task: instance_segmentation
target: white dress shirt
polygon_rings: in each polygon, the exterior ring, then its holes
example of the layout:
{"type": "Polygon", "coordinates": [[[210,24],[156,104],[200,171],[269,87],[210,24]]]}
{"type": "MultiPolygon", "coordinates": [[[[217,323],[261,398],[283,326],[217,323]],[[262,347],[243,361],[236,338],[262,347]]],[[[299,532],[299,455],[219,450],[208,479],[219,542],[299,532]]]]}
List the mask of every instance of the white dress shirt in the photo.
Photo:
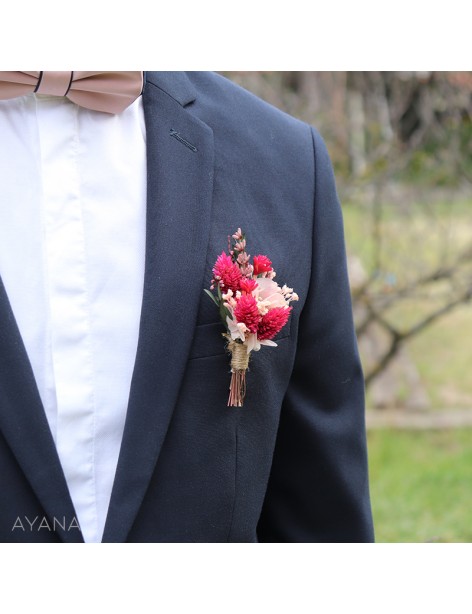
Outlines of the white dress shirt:
{"type": "Polygon", "coordinates": [[[85,541],[96,542],[102,538],[123,432],[137,345],[144,275],[146,188],[145,130],[141,96],[120,115],[111,115],[80,108],[66,98],[30,95],[0,102],[0,273],[27,352],[85,541]]]}

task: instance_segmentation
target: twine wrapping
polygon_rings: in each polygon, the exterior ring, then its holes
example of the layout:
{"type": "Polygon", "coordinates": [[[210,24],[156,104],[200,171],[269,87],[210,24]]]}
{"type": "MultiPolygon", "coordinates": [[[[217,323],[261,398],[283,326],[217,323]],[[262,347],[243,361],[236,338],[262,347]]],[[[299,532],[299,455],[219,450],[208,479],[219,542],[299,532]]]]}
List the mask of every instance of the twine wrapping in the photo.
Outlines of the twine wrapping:
{"type": "Polygon", "coordinates": [[[249,355],[247,352],[247,347],[244,343],[240,343],[231,339],[231,338],[228,334],[229,342],[227,348],[231,355],[231,371],[232,375],[229,390],[228,406],[238,407],[242,407],[246,391],[246,372],[248,368],[249,359],[249,355]]]}

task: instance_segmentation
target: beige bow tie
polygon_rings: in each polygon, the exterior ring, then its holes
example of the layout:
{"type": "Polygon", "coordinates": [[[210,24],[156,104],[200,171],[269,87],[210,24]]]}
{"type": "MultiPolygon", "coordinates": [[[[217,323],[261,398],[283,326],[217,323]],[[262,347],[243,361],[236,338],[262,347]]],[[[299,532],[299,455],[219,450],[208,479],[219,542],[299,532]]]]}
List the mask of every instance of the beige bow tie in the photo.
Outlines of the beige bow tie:
{"type": "Polygon", "coordinates": [[[113,114],[117,114],[121,112],[139,97],[143,89],[143,73],[139,71],[105,72],[71,71],[36,71],[22,72],[18,71],[4,72],[0,71],[0,101],[21,96],[34,92],[40,94],[59,96],[65,96],[77,105],[94,110],[113,114]]]}

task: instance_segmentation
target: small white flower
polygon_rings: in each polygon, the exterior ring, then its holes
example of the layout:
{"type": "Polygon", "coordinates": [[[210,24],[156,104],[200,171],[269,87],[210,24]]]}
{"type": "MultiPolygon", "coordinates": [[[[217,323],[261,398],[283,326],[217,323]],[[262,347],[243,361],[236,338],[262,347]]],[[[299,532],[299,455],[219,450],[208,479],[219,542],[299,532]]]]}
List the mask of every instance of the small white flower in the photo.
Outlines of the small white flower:
{"type": "Polygon", "coordinates": [[[227,322],[228,329],[230,333],[233,340],[240,339],[244,342],[245,340],[245,334],[248,330],[244,323],[239,323],[235,320],[233,315],[233,319],[227,316],[226,320],[227,322]]]}

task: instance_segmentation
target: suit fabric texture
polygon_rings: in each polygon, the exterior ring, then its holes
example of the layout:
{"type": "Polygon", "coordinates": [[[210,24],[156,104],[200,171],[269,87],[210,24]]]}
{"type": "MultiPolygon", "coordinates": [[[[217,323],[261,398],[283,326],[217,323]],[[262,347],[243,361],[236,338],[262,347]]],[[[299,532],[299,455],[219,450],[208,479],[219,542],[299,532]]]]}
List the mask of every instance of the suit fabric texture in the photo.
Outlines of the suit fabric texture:
{"type": "MultiPolygon", "coordinates": [[[[139,339],[122,444],[103,538],[104,542],[360,542],[374,540],[369,496],[364,411],[364,380],[354,331],[341,213],[331,164],[324,142],[316,130],[274,108],[214,73],[148,73],[143,94],[147,144],[147,203],[145,276],[139,339]],[[275,339],[279,347],[251,353],[244,407],[228,407],[229,363],[217,309],[202,290],[209,287],[215,258],[227,248],[227,237],[240,226],[246,234],[249,254],[268,254],[277,273],[276,282],[293,287],[301,299],[293,305],[290,320],[275,339]]],[[[0,282],[0,540],[4,542],[82,542],[82,535],[72,522],[75,514],[31,369],[4,287],[0,282]]]]}

